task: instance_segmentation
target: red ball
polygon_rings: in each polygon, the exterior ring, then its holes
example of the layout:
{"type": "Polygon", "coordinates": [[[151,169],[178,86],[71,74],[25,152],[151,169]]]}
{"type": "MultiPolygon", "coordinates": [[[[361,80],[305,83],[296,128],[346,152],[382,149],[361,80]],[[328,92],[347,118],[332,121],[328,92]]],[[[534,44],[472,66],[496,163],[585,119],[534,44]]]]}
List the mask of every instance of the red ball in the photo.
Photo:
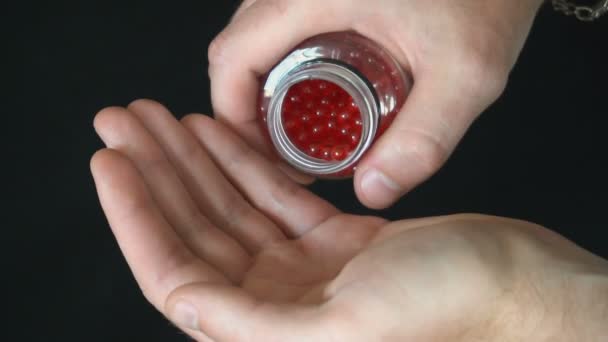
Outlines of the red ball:
{"type": "Polygon", "coordinates": [[[282,116],[283,124],[292,143],[303,152],[312,157],[333,161],[340,161],[345,159],[359,143],[361,134],[361,113],[351,95],[334,83],[322,80],[306,80],[293,85],[288,91],[284,101],[282,116]]]}

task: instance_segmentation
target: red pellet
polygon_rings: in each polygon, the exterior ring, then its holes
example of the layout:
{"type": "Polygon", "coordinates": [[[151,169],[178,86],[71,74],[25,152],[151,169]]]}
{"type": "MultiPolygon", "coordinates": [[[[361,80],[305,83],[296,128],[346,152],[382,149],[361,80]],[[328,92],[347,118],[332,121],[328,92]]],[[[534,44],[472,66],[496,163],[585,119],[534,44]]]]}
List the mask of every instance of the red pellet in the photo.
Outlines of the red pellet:
{"type": "Polygon", "coordinates": [[[307,80],[296,84],[290,88],[284,100],[282,116],[283,125],[288,136],[294,145],[309,156],[330,161],[342,161],[359,145],[362,128],[362,119],[358,106],[350,95],[336,84],[322,80],[307,80]]]}

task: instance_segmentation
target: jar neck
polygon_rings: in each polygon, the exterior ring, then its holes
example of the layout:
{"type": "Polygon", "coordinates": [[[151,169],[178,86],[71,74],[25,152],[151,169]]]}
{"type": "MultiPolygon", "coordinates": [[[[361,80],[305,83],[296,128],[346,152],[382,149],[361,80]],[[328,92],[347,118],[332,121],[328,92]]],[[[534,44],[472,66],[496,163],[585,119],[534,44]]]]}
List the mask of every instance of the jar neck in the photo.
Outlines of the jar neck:
{"type": "Polygon", "coordinates": [[[379,102],[373,88],[363,76],[338,62],[323,60],[312,60],[297,66],[278,80],[274,88],[274,93],[268,104],[267,124],[271,139],[281,157],[295,168],[309,174],[318,175],[332,175],[351,168],[357,163],[372,144],[377,133],[379,122],[379,102]],[[290,88],[300,82],[313,79],[331,82],[340,87],[352,97],[361,114],[362,128],[360,141],[347,158],[341,161],[332,162],[311,157],[302,151],[292,143],[284,127],[282,115],[285,98],[290,88]]]}

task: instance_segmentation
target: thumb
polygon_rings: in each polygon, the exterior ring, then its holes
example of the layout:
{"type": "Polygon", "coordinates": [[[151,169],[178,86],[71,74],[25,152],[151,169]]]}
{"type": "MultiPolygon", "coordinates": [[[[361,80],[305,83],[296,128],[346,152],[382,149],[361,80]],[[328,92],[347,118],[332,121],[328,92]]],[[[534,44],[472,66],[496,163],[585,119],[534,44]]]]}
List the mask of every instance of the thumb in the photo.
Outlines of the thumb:
{"type": "Polygon", "coordinates": [[[277,304],[261,301],[251,296],[241,289],[236,287],[203,283],[198,283],[182,287],[173,292],[166,301],[165,311],[168,317],[177,325],[189,333],[194,337],[203,336],[220,341],[321,341],[325,340],[324,336],[327,332],[319,307],[290,304],[277,304]]]}
{"type": "Polygon", "coordinates": [[[358,197],[363,204],[371,208],[380,209],[387,207],[432,175],[443,165],[478,114],[497,98],[504,86],[502,81],[483,82],[480,78],[462,78],[454,73],[442,74],[438,72],[417,80],[403,108],[387,131],[378,141],[358,166],[355,176],[355,189],[358,197]]]}

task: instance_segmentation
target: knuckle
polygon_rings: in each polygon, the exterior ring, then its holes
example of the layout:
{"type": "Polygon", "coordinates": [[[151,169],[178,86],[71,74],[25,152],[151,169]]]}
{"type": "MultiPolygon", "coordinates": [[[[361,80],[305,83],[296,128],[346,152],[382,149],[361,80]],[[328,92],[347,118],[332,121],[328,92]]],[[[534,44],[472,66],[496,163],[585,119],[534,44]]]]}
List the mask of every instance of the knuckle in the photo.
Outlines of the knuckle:
{"type": "Polygon", "coordinates": [[[208,60],[210,65],[220,64],[226,55],[225,51],[228,45],[229,39],[229,35],[226,30],[221,32],[213,39],[208,48],[208,60]]]}
{"type": "Polygon", "coordinates": [[[264,209],[270,210],[278,208],[281,209],[286,208],[285,203],[289,203],[293,202],[293,199],[299,197],[303,188],[289,178],[287,177],[278,177],[274,184],[270,189],[269,203],[264,203],[266,204],[264,209]]]}
{"type": "Polygon", "coordinates": [[[115,216],[114,220],[119,224],[126,226],[132,223],[134,219],[150,214],[149,213],[152,209],[152,205],[149,200],[144,199],[140,196],[134,196],[127,199],[122,203],[123,208],[121,213],[115,216]]]}
{"type": "Polygon", "coordinates": [[[143,175],[166,171],[169,167],[168,161],[163,154],[159,153],[155,153],[145,157],[143,155],[138,162],[136,161],[135,163],[140,171],[143,175]]]}
{"type": "Polygon", "coordinates": [[[499,96],[505,88],[508,75],[508,69],[502,59],[487,46],[482,48],[474,48],[462,53],[459,69],[461,70],[460,80],[463,91],[469,94],[473,94],[493,100],[499,96]]]}
{"type": "Polygon", "coordinates": [[[267,9],[271,11],[270,15],[282,16],[283,15],[288,11],[289,7],[294,1],[292,0],[267,0],[262,2],[267,8],[267,9]]]}
{"type": "Polygon", "coordinates": [[[196,162],[205,161],[209,158],[207,154],[198,143],[194,137],[188,136],[182,144],[177,144],[174,148],[173,153],[169,152],[167,158],[175,165],[179,168],[184,168],[182,169],[187,170],[185,166],[188,165],[183,161],[192,161],[196,162]]]}
{"type": "Polygon", "coordinates": [[[395,152],[395,156],[400,160],[407,160],[408,163],[412,163],[417,166],[422,173],[427,174],[431,174],[440,168],[448,157],[449,153],[449,149],[441,143],[440,139],[429,133],[422,131],[407,129],[400,133],[400,138],[392,145],[395,152]]]}
{"type": "Polygon", "coordinates": [[[232,229],[238,226],[240,222],[243,222],[248,216],[253,214],[254,209],[244,199],[240,194],[234,193],[233,195],[227,196],[220,209],[221,216],[227,226],[226,228],[232,229]]]}
{"type": "MultiPolygon", "coordinates": [[[[251,18],[240,20],[241,16],[234,17],[234,21],[230,23],[228,27],[218,34],[211,42],[208,49],[208,60],[210,65],[216,65],[225,63],[232,54],[228,51],[233,40],[232,38],[251,29],[252,23],[249,22],[251,18]]],[[[298,1],[288,0],[260,0],[255,2],[256,9],[256,13],[262,13],[257,17],[264,18],[279,18],[285,16],[290,9],[291,5],[299,3],[298,1]]],[[[252,0],[250,6],[254,6],[252,0]]],[[[258,21],[262,19],[253,19],[258,21]]]]}
{"type": "Polygon", "coordinates": [[[231,171],[235,171],[245,166],[252,164],[255,155],[255,151],[251,147],[244,143],[238,143],[231,146],[225,152],[225,168],[231,171]]]}

